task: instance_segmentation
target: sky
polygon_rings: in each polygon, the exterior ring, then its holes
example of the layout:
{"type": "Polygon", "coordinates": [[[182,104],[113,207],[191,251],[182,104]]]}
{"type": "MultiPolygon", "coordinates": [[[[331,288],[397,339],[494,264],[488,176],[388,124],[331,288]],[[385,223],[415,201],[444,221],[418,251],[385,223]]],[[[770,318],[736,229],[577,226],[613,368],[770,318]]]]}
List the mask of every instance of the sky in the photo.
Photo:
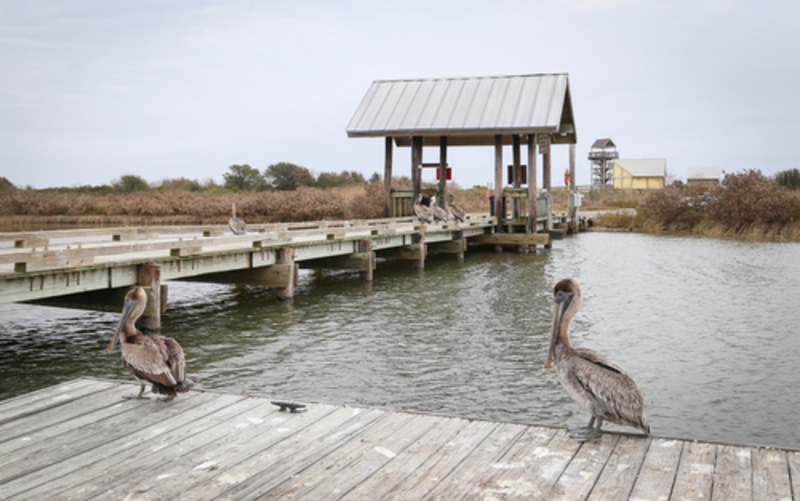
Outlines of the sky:
{"type": "MultiPolygon", "coordinates": [[[[247,164],[262,171],[276,162],[293,162],[316,173],[350,171],[383,174],[384,142],[381,138],[348,138],[345,129],[373,80],[568,72],[577,133],[576,164],[578,185],[591,182],[588,152],[595,139],[611,137],[621,158],[664,158],[671,179],[685,179],[687,167],[718,167],[728,173],[758,168],[767,175],[798,167],[800,127],[800,34],[800,3],[795,0],[553,0],[371,1],[139,0],[132,2],[89,0],[0,0],[0,174],[19,187],[38,188],[109,184],[123,175],[135,174],[154,184],[177,178],[220,182],[231,164],[247,164]]],[[[455,183],[465,188],[493,181],[493,147],[453,147],[447,151],[455,183]]],[[[553,147],[553,184],[563,184],[561,173],[568,165],[568,146],[553,147]]],[[[394,174],[410,176],[410,148],[394,148],[394,174]]],[[[438,148],[425,148],[423,161],[438,161],[438,148]]],[[[427,169],[422,180],[434,181],[434,169],[427,169]]],[[[510,148],[503,155],[510,164],[510,148]]]]}

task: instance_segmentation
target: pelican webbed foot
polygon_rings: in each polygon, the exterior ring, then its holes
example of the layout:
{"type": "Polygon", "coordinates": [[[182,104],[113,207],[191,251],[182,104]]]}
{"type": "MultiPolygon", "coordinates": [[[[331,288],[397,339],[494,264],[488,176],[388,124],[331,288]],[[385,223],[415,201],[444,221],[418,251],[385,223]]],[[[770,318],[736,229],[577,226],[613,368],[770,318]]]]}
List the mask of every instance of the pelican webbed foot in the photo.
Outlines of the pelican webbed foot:
{"type": "Polygon", "coordinates": [[[600,436],[600,428],[603,422],[602,419],[597,419],[597,427],[594,426],[595,420],[596,419],[593,415],[586,427],[567,427],[568,435],[574,440],[581,443],[591,441],[600,436]]]}
{"type": "Polygon", "coordinates": [[[124,399],[129,399],[134,400],[141,399],[145,399],[149,400],[149,397],[144,397],[143,395],[145,391],[146,387],[143,383],[141,386],[140,384],[140,392],[136,395],[128,395],[121,397],[124,399]]]}

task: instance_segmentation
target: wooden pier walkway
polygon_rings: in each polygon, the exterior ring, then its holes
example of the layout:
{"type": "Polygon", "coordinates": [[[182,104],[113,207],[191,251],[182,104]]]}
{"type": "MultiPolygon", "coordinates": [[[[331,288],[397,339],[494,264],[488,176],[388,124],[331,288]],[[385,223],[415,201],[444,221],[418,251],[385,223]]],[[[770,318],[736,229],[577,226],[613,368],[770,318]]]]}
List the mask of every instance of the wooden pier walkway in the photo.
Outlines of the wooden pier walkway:
{"type": "MultiPolygon", "coordinates": [[[[496,218],[485,215],[473,216],[462,222],[423,224],[410,217],[356,221],[330,221],[249,225],[247,235],[231,235],[225,226],[146,227],[0,233],[0,303],[43,300],[97,291],[119,290],[137,285],[152,286],[167,280],[194,280],[267,286],[285,290],[289,298],[298,266],[316,266],[360,271],[364,279],[370,282],[377,258],[393,258],[413,261],[416,268],[422,269],[427,253],[448,253],[463,257],[468,244],[521,246],[550,245],[548,233],[495,233],[496,218]],[[153,283],[143,283],[141,269],[146,262],[158,266],[160,277],[153,283]]],[[[117,308],[122,298],[101,293],[117,308]]]]}
{"type": "Polygon", "coordinates": [[[139,500],[351,499],[364,500],[395,499],[526,499],[775,500],[800,499],[800,452],[610,433],[591,443],[576,444],[559,428],[323,404],[309,404],[305,413],[282,412],[266,398],[194,390],[172,402],[124,400],[122,396],[137,393],[138,384],[83,378],[0,402],[0,500],[102,499],[139,500]]]}

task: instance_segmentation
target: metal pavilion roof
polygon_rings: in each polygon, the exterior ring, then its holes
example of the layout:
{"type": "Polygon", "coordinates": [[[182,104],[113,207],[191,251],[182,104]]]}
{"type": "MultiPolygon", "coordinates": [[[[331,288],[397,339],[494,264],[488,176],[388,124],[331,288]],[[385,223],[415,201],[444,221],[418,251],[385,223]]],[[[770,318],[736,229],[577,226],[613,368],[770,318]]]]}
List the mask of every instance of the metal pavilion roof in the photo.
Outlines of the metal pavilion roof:
{"type": "Polygon", "coordinates": [[[576,143],[576,135],[567,73],[548,74],[397,80],[377,80],[372,83],[346,129],[349,137],[393,137],[399,146],[409,145],[412,136],[422,136],[425,144],[438,144],[440,136],[448,136],[448,145],[493,145],[495,134],[504,134],[504,142],[511,142],[512,134],[552,133],[552,143],[576,143]]]}

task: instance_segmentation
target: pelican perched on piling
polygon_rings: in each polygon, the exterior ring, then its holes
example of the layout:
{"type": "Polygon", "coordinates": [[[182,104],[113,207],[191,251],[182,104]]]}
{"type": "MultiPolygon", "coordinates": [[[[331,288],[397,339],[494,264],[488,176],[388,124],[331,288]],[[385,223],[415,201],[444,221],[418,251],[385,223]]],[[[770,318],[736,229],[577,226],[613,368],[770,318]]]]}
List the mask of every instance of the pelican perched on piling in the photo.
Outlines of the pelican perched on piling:
{"type": "Polygon", "coordinates": [[[580,287],[576,279],[562,279],[556,286],[554,292],[554,309],[553,326],[546,368],[554,361],[558,378],[566,393],[578,404],[592,414],[591,419],[586,427],[569,428],[570,437],[580,442],[592,440],[598,436],[604,420],[638,428],[649,434],[650,430],[644,410],[644,402],[642,393],[632,378],[625,373],[618,365],[609,359],[593,351],[583,348],[573,348],[568,335],[569,324],[581,306],[582,298],[580,287]]]}
{"type": "Polygon", "coordinates": [[[433,214],[435,220],[445,222],[447,222],[448,218],[447,212],[436,204],[436,196],[432,196],[430,203],[430,207],[433,214]]]}
{"type": "Polygon", "coordinates": [[[413,209],[416,216],[420,221],[428,224],[433,223],[434,219],[433,214],[430,207],[423,205],[420,200],[421,195],[419,193],[415,199],[413,209]]]}
{"type": "Polygon", "coordinates": [[[135,323],[145,311],[147,296],[143,288],[138,287],[128,292],[125,298],[121,319],[108,349],[109,353],[120,339],[123,364],[140,383],[140,393],[135,398],[142,398],[146,385],[151,383],[151,392],[167,396],[166,401],[172,400],[179,393],[187,393],[194,385],[197,379],[185,376],[185,361],[182,348],[175,340],[158,335],[144,334],[136,328],[135,323]]]}
{"type": "Polygon", "coordinates": [[[457,221],[461,222],[465,222],[465,211],[459,206],[454,204],[454,196],[451,192],[449,195],[448,208],[450,213],[457,221]]]}
{"type": "Polygon", "coordinates": [[[236,216],[236,210],[235,203],[232,203],[232,212],[231,216],[229,220],[229,226],[232,232],[236,235],[243,235],[247,233],[247,227],[245,222],[243,219],[236,216]]]}

